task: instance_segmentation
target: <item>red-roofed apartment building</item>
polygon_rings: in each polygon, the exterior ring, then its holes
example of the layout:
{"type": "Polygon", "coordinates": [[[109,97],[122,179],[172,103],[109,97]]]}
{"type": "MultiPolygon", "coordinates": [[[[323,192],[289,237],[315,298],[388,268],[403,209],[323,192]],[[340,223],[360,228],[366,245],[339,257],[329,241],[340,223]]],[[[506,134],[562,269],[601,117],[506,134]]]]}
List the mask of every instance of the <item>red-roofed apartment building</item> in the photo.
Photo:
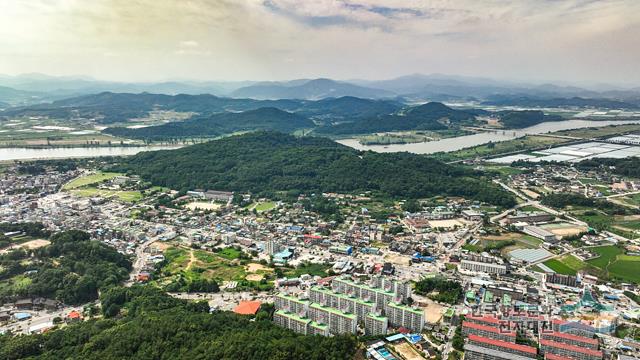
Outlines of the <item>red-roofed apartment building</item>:
{"type": "MultiPolygon", "coordinates": [[[[505,353],[511,355],[505,358],[508,359],[512,359],[514,355],[520,356],[526,358],[536,358],[537,354],[537,349],[531,346],[521,345],[513,343],[484,337],[471,334],[469,335],[467,344],[485,348],[505,353]]],[[[489,357],[484,357],[481,359],[489,359],[489,357]]],[[[475,357],[471,357],[468,359],[476,359],[475,357]]]]}
{"type": "Polygon", "coordinates": [[[540,347],[543,353],[547,354],[551,353],[557,355],[569,357],[578,360],[599,360],[603,359],[603,352],[600,350],[596,350],[553,341],[542,339],[540,341],[540,347]]]}
{"type": "Polygon", "coordinates": [[[516,338],[516,333],[512,331],[501,330],[497,327],[490,326],[464,321],[462,325],[463,327],[463,335],[466,336],[472,335],[471,334],[488,338],[495,339],[507,342],[514,343],[516,338]]]}
{"type": "Polygon", "coordinates": [[[554,332],[552,333],[544,333],[541,335],[541,339],[553,341],[586,348],[591,349],[597,350],[599,346],[599,342],[597,339],[580,336],[567,333],[554,332]]]}

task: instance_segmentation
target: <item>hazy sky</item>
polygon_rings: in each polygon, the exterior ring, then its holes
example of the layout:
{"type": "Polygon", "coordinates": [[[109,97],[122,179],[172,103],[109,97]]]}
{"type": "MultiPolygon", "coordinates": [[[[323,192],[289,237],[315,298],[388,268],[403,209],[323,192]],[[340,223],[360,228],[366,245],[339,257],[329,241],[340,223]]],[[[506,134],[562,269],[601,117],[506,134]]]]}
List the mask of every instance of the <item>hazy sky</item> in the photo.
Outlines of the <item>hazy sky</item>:
{"type": "Polygon", "coordinates": [[[0,0],[0,73],[11,74],[38,72],[59,75],[85,74],[101,79],[132,81],[174,79],[224,80],[260,80],[316,77],[381,79],[412,73],[441,73],[539,81],[554,80],[640,84],[640,0],[373,0],[174,0],[0,0]]]}

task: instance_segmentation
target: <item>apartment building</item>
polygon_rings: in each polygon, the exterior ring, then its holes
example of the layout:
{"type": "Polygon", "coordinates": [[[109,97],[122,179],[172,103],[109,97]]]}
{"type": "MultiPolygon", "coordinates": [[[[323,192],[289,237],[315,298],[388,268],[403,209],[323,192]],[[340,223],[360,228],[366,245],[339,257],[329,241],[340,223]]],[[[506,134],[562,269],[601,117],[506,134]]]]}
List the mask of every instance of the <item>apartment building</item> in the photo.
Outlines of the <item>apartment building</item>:
{"type": "Polygon", "coordinates": [[[282,327],[290,329],[298,333],[306,335],[308,334],[308,329],[311,322],[309,318],[299,316],[299,315],[281,310],[277,310],[274,314],[273,319],[276,324],[282,327]]]}
{"type": "Polygon", "coordinates": [[[384,316],[377,315],[372,313],[366,315],[364,322],[365,324],[365,333],[368,335],[383,335],[387,334],[388,326],[388,318],[384,316]]]}
{"type": "Polygon", "coordinates": [[[318,323],[328,325],[328,332],[335,335],[349,333],[351,334],[356,333],[357,327],[357,318],[355,314],[350,313],[346,313],[334,308],[321,305],[317,303],[312,303],[309,307],[309,318],[318,323]]]}
{"type": "Polygon", "coordinates": [[[411,330],[411,331],[418,332],[422,331],[425,321],[424,311],[421,309],[415,309],[408,306],[393,302],[391,302],[385,305],[385,314],[388,319],[390,325],[398,327],[402,326],[411,330]]]}
{"type": "Polygon", "coordinates": [[[298,314],[306,314],[310,305],[310,301],[306,299],[302,299],[286,294],[280,293],[275,296],[274,300],[274,304],[276,309],[298,314]]]}
{"type": "Polygon", "coordinates": [[[387,303],[394,301],[397,297],[395,293],[363,283],[356,282],[347,277],[342,277],[332,280],[332,288],[334,292],[345,294],[350,296],[352,295],[363,300],[374,302],[378,309],[383,309],[387,303]]]}
{"type": "Polygon", "coordinates": [[[490,274],[506,274],[507,270],[507,266],[503,264],[475,261],[466,259],[462,259],[460,263],[460,267],[465,270],[475,272],[482,272],[490,274]]]}
{"type": "Polygon", "coordinates": [[[597,339],[580,336],[567,333],[555,332],[551,333],[541,333],[541,339],[553,341],[559,343],[563,343],[580,347],[596,350],[599,348],[599,342],[597,339]]]}
{"type": "Polygon", "coordinates": [[[556,355],[567,357],[578,360],[602,360],[604,355],[602,351],[568,344],[549,340],[541,339],[540,342],[540,348],[542,352],[546,354],[550,353],[556,355]]]}
{"type": "MultiPolygon", "coordinates": [[[[506,357],[499,357],[496,359],[511,359],[515,356],[518,356],[529,359],[535,359],[537,356],[537,349],[531,346],[521,345],[517,344],[470,334],[468,337],[467,344],[508,354],[506,357]]],[[[482,359],[494,359],[490,357],[482,357],[482,359]]],[[[476,358],[468,358],[472,360],[476,358]]]]}
{"type": "Polygon", "coordinates": [[[504,342],[515,343],[516,337],[516,333],[513,331],[500,329],[499,327],[490,326],[468,322],[464,321],[462,325],[463,327],[463,334],[466,336],[473,335],[504,341],[504,342]]]}
{"type": "Polygon", "coordinates": [[[309,297],[312,302],[338,309],[344,312],[356,314],[358,321],[364,321],[367,314],[371,313],[376,311],[376,304],[370,301],[363,300],[356,297],[334,292],[334,291],[325,288],[317,287],[312,287],[309,292],[309,297]]]}

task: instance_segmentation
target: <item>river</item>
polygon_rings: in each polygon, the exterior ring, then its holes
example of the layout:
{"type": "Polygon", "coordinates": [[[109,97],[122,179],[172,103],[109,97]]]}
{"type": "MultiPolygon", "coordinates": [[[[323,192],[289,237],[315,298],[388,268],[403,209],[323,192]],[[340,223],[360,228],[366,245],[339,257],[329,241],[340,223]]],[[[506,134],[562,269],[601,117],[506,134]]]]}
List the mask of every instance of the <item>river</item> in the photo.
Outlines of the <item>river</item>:
{"type": "Polygon", "coordinates": [[[112,147],[78,147],[44,148],[0,148],[0,161],[21,160],[44,159],[83,158],[84,157],[119,156],[125,156],[132,155],[144,151],[151,151],[172,149],[177,147],[161,146],[142,146],[120,147],[114,146],[112,147]]]}
{"type": "Polygon", "coordinates": [[[531,127],[515,130],[499,130],[482,132],[470,135],[442,139],[435,141],[406,144],[376,145],[364,145],[360,144],[358,139],[353,138],[338,140],[337,142],[350,147],[360,150],[369,150],[377,152],[408,152],[420,154],[431,154],[439,152],[450,152],[491,142],[507,141],[527,135],[540,134],[563,130],[613,125],[632,124],[640,124],[640,119],[638,120],[602,121],[578,120],[570,120],[555,122],[546,122],[531,127]]]}

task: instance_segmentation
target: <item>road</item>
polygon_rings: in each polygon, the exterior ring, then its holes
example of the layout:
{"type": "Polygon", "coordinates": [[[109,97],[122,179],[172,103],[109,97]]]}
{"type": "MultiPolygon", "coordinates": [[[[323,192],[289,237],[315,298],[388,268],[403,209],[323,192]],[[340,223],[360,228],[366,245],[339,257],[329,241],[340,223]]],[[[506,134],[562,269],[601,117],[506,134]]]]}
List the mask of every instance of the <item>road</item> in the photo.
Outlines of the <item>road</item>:
{"type": "Polygon", "coordinates": [[[80,306],[66,307],[65,308],[53,311],[31,311],[33,310],[19,311],[17,310],[13,312],[23,312],[31,314],[32,318],[28,320],[12,322],[7,325],[0,327],[0,331],[9,331],[15,334],[29,334],[29,328],[39,325],[48,323],[52,323],[54,318],[59,317],[63,319],[72,311],[82,312],[85,305],[80,306]]]}
{"type": "Polygon", "coordinates": [[[132,265],[132,269],[130,273],[130,278],[124,285],[128,287],[134,284],[137,276],[140,272],[146,263],[147,257],[147,253],[144,252],[150,245],[158,241],[158,238],[153,238],[139,245],[134,252],[136,257],[132,265]]]}

